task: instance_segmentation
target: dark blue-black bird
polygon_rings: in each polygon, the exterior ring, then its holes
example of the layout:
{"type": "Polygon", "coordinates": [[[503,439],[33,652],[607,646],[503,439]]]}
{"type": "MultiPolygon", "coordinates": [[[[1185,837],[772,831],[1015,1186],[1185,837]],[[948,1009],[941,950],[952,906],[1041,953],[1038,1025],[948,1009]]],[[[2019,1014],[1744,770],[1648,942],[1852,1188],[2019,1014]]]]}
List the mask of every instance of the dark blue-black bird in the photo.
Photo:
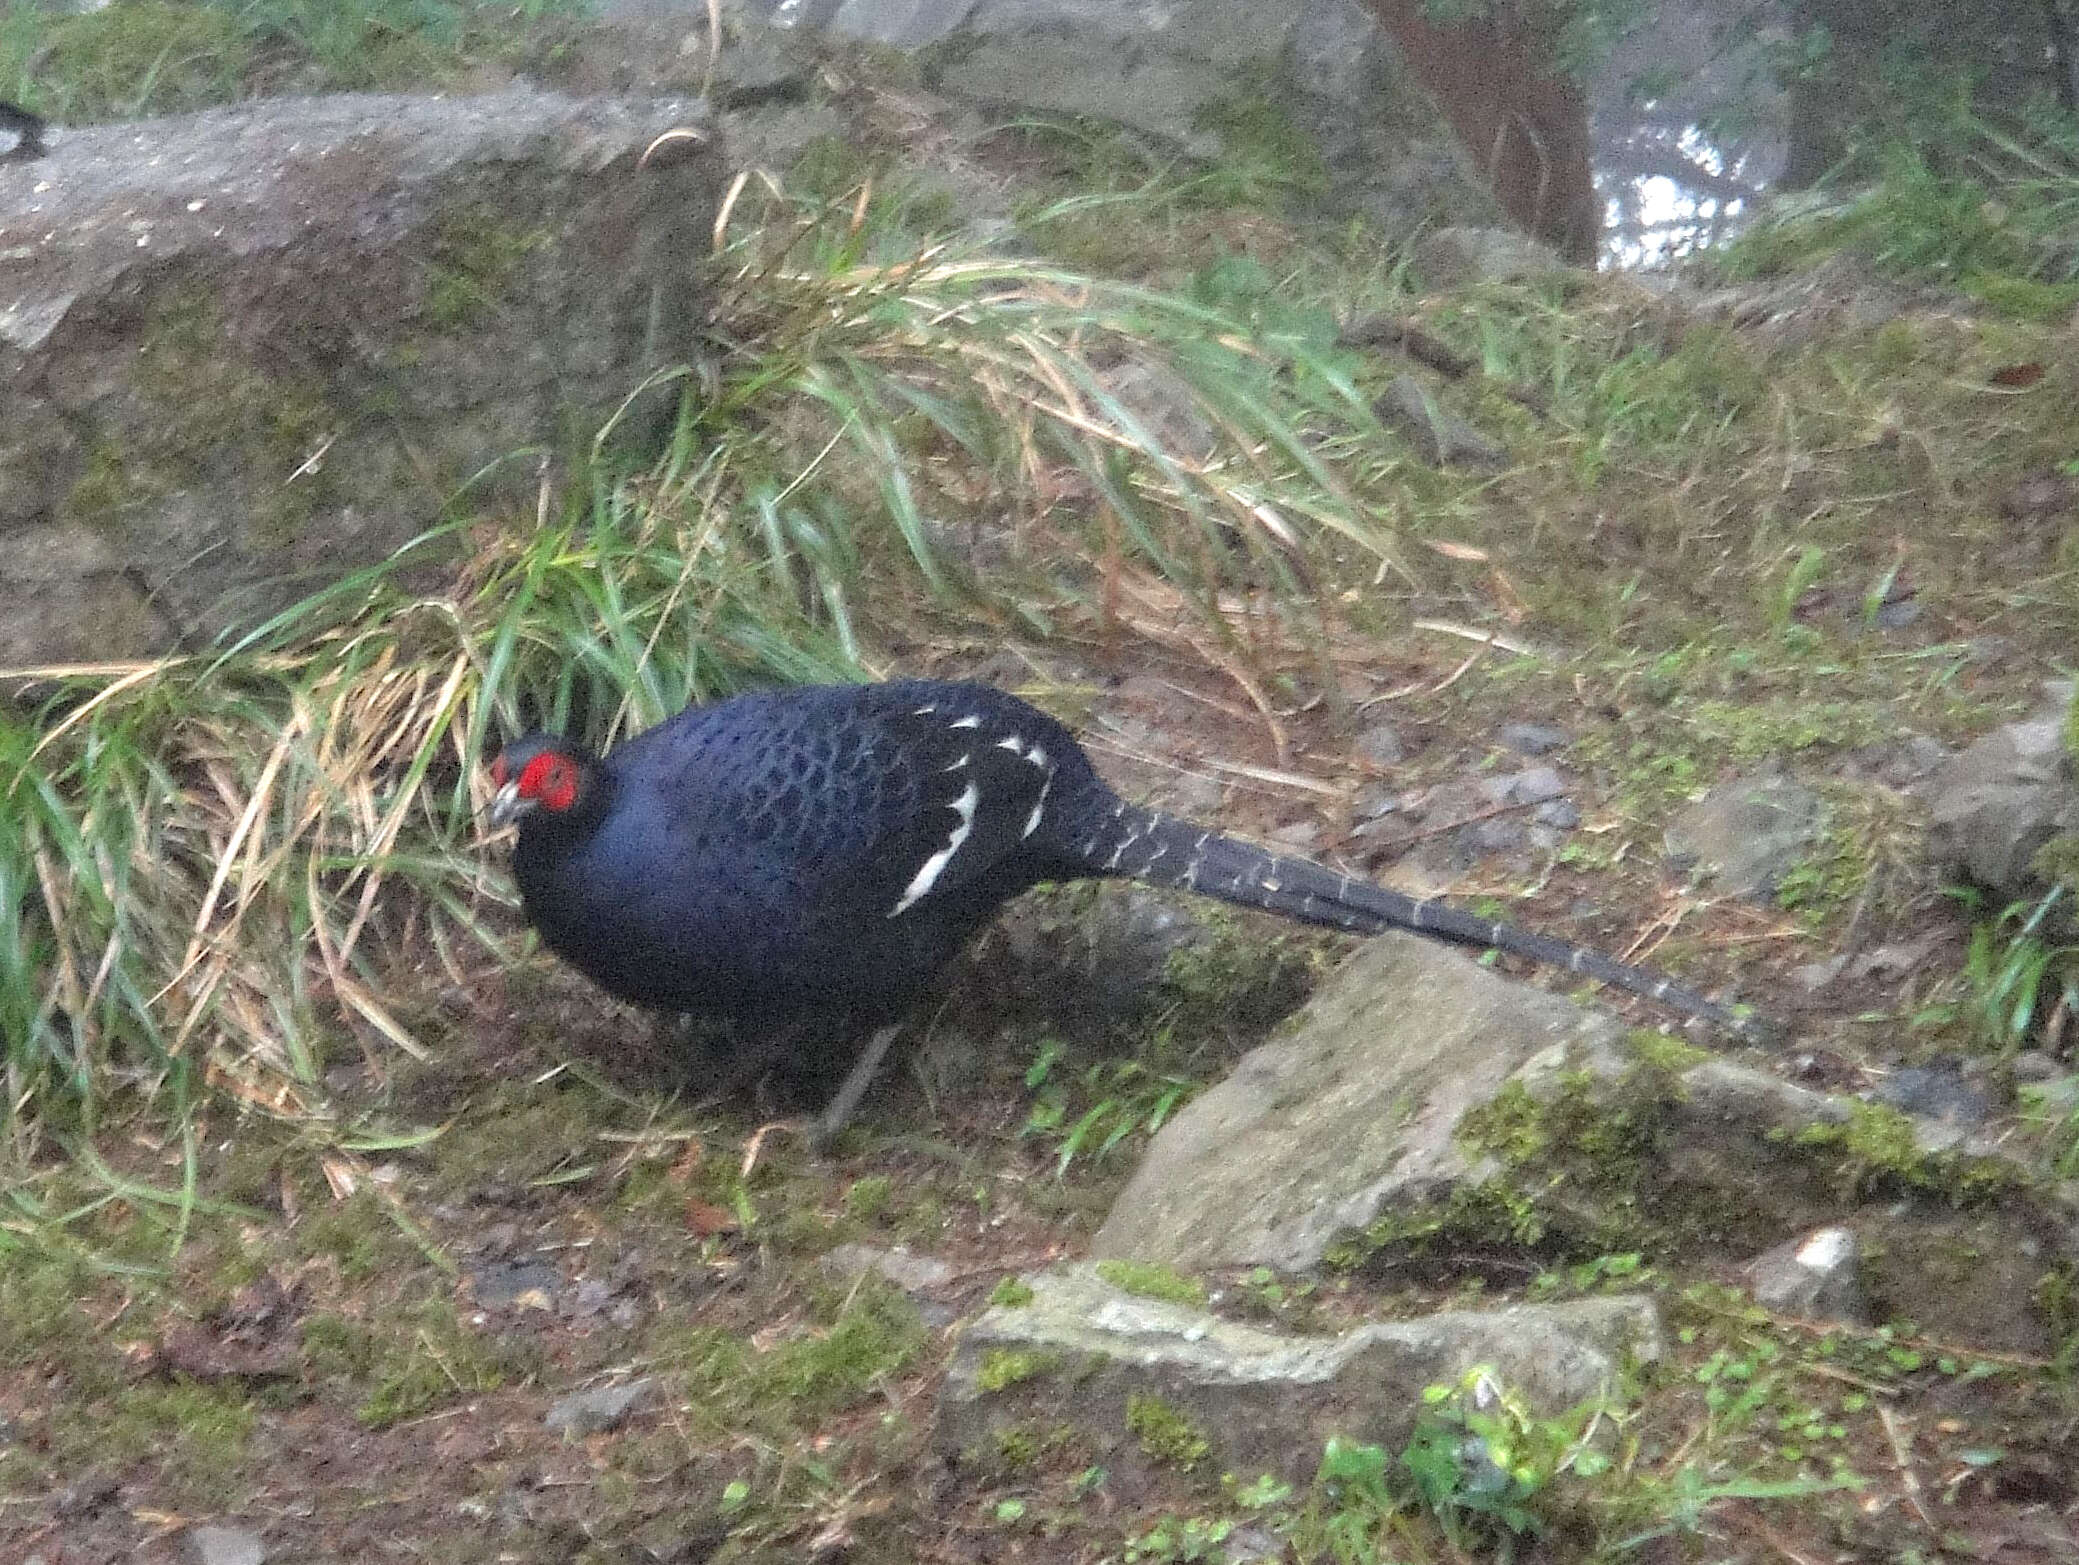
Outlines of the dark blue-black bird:
{"type": "Polygon", "coordinates": [[[748,1041],[740,1061],[750,1073],[776,1062],[809,1025],[838,1019],[854,1039],[879,1028],[825,1119],[831,1129],[849,1114],[900,1018],[1007,899],[1044,881],[1122,876],[1367,935],[1394,927],[1532,958],[1642,995],[1676,1012],[1745,1033],[1753,1024],[1670,978],[1569,943],[1401,894],[1123,801],[1099,776],[1066,727],[1026,702],[990,686],[922,680],[774,690],[689,709],[596,759],[562,738],[536,732],[509,745],[493,764],[493,826],[520,821],[514,867],[526,914],[547,946],[614,996],[659,1010],[727,1019],[748,1041]]]}

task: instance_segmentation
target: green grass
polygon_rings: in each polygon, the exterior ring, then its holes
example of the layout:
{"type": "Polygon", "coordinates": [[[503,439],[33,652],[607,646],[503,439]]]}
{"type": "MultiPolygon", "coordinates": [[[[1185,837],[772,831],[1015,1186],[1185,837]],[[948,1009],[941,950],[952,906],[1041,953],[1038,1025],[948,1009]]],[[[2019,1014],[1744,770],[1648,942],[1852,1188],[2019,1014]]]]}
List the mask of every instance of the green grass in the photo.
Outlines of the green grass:
{"type": "Polygon", "coordinates": [[[73,124],[179,112],[269,93],[386,89],[449,84],[474,67],[541,59],[568,39],[570,26],[587,12],[585,0],[322,0],[129,0],[84,14],[32,0],[22,0],[0,14],[0,92],[60,121],[73,124]]]}
{"type": "Polygon", "coordinates": [[[1877,158],[1874,181],[1835,200],[1799,203],[1751,228],[1715,261],[1733,277],[1772,276],[1834,251],[1853,251],[1884,273],[1905,279],[1954,284],[2000,313],[2031,321],[2061,319],[2079,300],[2079,251],[2070,242],[2071,223],[2079,208],[2079,126],[2051,109],[2033,105],[2005,127],[1965,115],[1950,115],[1940,148],[1894,143],[1877,158]]]}

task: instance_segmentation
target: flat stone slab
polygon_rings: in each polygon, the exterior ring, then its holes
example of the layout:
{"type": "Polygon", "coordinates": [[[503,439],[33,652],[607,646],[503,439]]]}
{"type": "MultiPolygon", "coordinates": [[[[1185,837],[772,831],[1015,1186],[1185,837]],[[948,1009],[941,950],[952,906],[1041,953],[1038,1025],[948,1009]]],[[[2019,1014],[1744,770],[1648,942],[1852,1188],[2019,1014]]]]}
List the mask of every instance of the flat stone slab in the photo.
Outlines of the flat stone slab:
{"type": "Polygon", "coordinates": [[[1456,1382],[1481,1365],[1540,1413],[1557,1414],[1611,1388],[1624,1362],[1657,1359],[1663,1345],[1657,1308],[1644,1296],[1616,1296],[1484,1311],[1455,1311],[1358,1327],[1336,1336],[1290,1336],[1219,1318],[1196,1308],[1123,1292],[1086,1263],[1028,1276],[1029,1304],[991,1307],[963,1332],[941,1393],[936,1440],[949,1455],[986,1458],[1008,1440],[1042,1438],[1065,1424],[1103,1460],[1142,1460],[1247,1477],[1270,1471],[1301,1482],[1315,1471],[1326,1439],[1338,1434],[1399,1449],[1421,1415],[1426,1387],[1456,1382]]]}

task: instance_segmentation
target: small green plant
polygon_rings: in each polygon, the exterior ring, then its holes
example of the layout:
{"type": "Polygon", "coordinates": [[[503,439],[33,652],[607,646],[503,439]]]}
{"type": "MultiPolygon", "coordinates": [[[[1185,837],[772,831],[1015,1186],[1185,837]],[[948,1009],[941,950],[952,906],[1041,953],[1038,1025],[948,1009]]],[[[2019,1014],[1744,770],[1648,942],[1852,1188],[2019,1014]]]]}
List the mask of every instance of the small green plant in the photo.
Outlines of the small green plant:
{"type": "Polygon", "coordinates": [[[985,1354],[977,1370],[976,1383],[983,1392],[996,1393],[1057,1368],[1058,1361],[1053,1355],[1039,1352],[993,1349],[985,1354]]]}
{"type": "Polygon", "coordinates": [[[1425,1412],[1398,1462],[1410,1479],[1416,1500],[1434,1516],[1456,1547],[1484,1546],[1495,1549],[1497,1559],[1512,1559],[1520,1543],[1546,1530],[1537,1505],[1561,1474],[1571,1469],[1583,1477],[1597,1477],[1608,1465],[1608,1458],[1584,1438],[1596,1410],[1589,1406],[1561,1419],[1539,1419],[1485,1367],[1475,1367],[1454,1387],[1433,1386],[1424,1391],[1425,1412]]]}
{"type": "Polygon", "coordinates": [[[856,1180],[847,1190],[844,1197],[844,1208],[847,1215],[863,1222],[876,1222],[887,1212],[894,1197],[894,1182],[886,1175],[869,1175],[856,1180]]]}
{"type": "Polygon", "coordinates": [[[1389,1458],[1382,1446],[1333,1436],[1325,1445],[1307,1508],[1301,1518],[1302,1556],[1322,1556],[1351,1565],[1374,1565],[1382,1560],[1377,1541],[1392,1530],[1404,1509],[1389,1480],[1389,1458]]]}
{"type": "Polygon", "coordinates": [[[1021,1278],[1007,1276],[998,1281],[989,1296],[990,1306],[1008,1308],[1021,1308],[1031,1304],[1035,1296],[1033,1287],[1021,1278]]]}
{"type": "MultiPolygon", "coordinates": [[[[2079,1007],[2079,942],[2071,935],[2070,889],[2059,883],[2037,897],[2010,903],[1991,919],[1980,918],[1974,926],[1959,979],[1967,996],[1963,1007],[1978,1036],[1992,1049],[2011,1052],[2027,1046],[2040,1022],[2054,1012],[2063,1017],[2079,1007]]],[[[1976,891],[1964,890],[1956,894],[1974,909],[1980,903],[1976,891]]]]}
{"type": "Polygon", "coordinates": [[[1128,1542],[1118,1558],[1126,1565],[1214,1565],[1229,1558],[1224,1546],[1235,1525],[1227,1518],[1194,1516],[1184,1518],[1166,1517],[1128,1542]]]}
{"type": "Polygon", "coordinates": [[[1070,1077],[1056,1070],[1065,1048],[1057,1040],[1044,1041],[1024,1079],[1035,1095],[1022,1132],[1057,1144],[1056,1178],[1062,1177],[1080,1156],[1099,1162],[1136,1134],[1153,1135],[1200,1086],[1196,1080],[1152,1070],[1135,1059],[1116,1059],[1097,1062],[1070,1077]]]}
{"type": "Polygon", "coordinates": [[[1898,141],[1880,155],[1876,183],[1840,201],[1810,204],[1758,225],[1724,250],[1720,263],[1734,276],[1765,276],[1832,251],[1849,248],[1893,275],[1955,284],[2017,320],[2051,318],[2070,309],[2075,266],[2070,248],[2059,240],[2079,195],[2079,136],[2068,116],[2030,109],[2009,129],[1965,116],[1948,115],[1940,133],[1947,144],[1938,160],[1923,147],[1898,141]]]}

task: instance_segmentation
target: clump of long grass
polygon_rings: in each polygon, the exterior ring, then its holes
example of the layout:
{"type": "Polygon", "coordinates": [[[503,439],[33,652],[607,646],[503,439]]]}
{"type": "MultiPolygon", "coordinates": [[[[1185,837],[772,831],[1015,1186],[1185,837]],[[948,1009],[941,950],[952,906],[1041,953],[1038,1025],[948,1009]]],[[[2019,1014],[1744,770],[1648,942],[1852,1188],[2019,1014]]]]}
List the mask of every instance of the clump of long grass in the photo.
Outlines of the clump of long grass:
{"type": "Polygon", "coordinates": [[[869,189],[824,207],[739,184],[762,211],[728,249],[722,316],[754,334],[747,354],[724,353],[719,390],[701,416],[771,533],[812,552],[845,548],[802,495],[803,478],[819,474],[821,503],[872,512],[892,523],[912,570],[941,600],[985,607],[1000,623],[1046,632],[1066,613],[1114,626],[1129,596],[1149,592],[1243,662],[1251,640],[1281,645],[1316,612],[1316,586],[1324,571],[1370,577],[1398,560],[1398,534],[1351,487],[1336,459],[1380,433],[1357,374],[1362,360],[1338,346],[1327,318],[1262,319],[1202,290],[1168,291],[1090,277],[1028,257],[941,242],[883,257],[889,235],[871,220],[869,189]],[[975,591],[976,539],[995,579],[975,591]],[[792,425],[775,425],[774,406],[786,407],[792,425]]]}
{"type": "Polygon", "coordinates": [[[2079,207],[2079,120],[2051,103],[2032,103],[2002,122],[1955,110],[1945,111],[1926,140],[1893,142],[1876,157],[1873,180],[1832,200],[1790,202],[1725,249],[1717,264],[1732,277],[1769,275],[1835,250],[1854,250],[1880,271],[1905,279],[1958,285],[2004,312],[2027,318],[2061,318],[2072,306],[2070,286],[2079,276],[2079,247],[2072,243],[2072,216],[2079,207]]]}
{"type": "Polygon", "coordinates": [[[477,531],[469,564],[447,589],[414,595],[390,568],[343,583],[218,656],[40,673],[51,694],[0,719],[0,920],[0,1008],[11,1111],[67,1105],[87,1116],[117,1083],[182,1101],[204,1078],[273,1113],[322,1116],[322,1070],[341,1046],[422,1048],[406,1009],[426,976],[468,988],[480,983],[511,925],[492,912],[506,897],[476,838],[480,752],[529,721],[639,725],[752,678],[842,675],[850,666],[782,595],[740,575],[660,508],[597,525],[582,515],[529,532],[477,531]]]}
{"type": "Polygon", "coordinates": [[[773,197],[759,225],[722,247],[717,359],[692,378],[675,434],[655,460],[624,466],[596,453],[527,517],[449,523],[391,562],[341,582],[207,656],[10,672],[0,719],[0,1012],[10,1125],[92,1127],[116,1090],[178,1108],[207,1084],[270,1113],[328,1122],[323,1070],[343,1053],[424,1052],[423,996],[443,986],[469,992],[507,953],[506,883],[476,835],[482,757],[504,734],[540,723],[602,742],[744,684],[859,674],[877,632],[933,613],[988,633],[1076,628],[1187,638],[1253,688],[1262,669],[1307,658],[1315,576],[1352,561],[1370,574],[1391,557],[1391,536],[1369,523],[1319,447],[1362,439],[1371,415],[1330,345],[1268,334],[1214,305],[976,252],[898,250],[867,220],[868,202],[798,213],[773,197]],[[1000,569],[960,558],[959,538],[987,531],[1000,547],[1000,569]]]}

